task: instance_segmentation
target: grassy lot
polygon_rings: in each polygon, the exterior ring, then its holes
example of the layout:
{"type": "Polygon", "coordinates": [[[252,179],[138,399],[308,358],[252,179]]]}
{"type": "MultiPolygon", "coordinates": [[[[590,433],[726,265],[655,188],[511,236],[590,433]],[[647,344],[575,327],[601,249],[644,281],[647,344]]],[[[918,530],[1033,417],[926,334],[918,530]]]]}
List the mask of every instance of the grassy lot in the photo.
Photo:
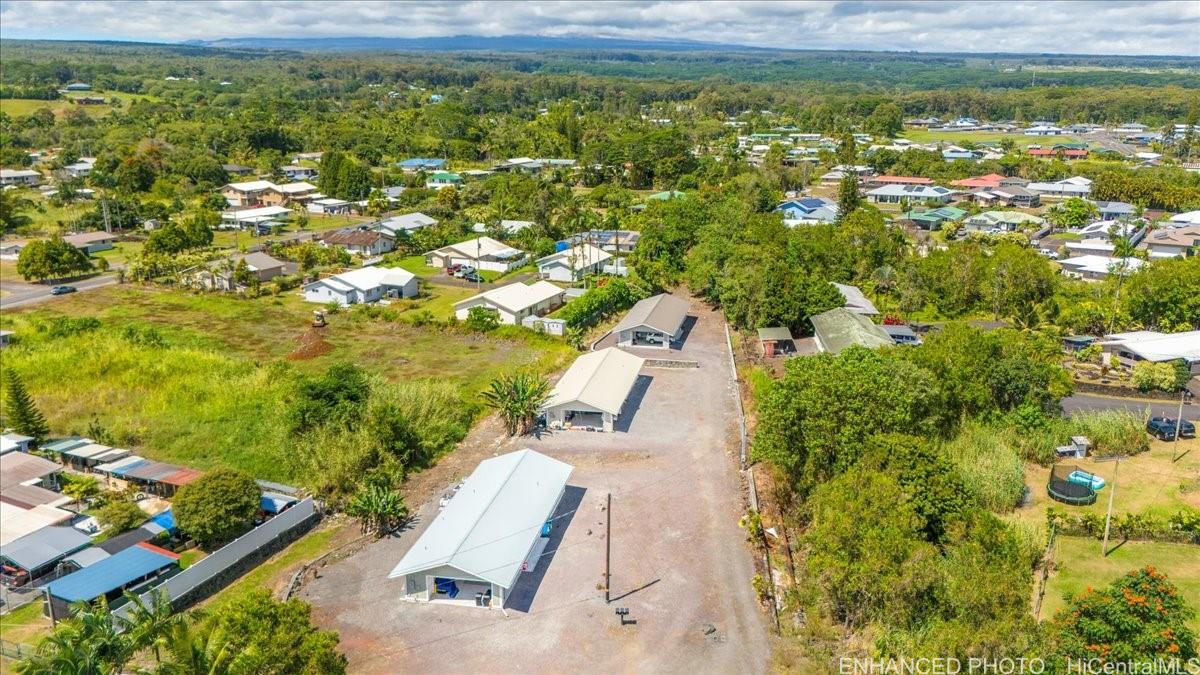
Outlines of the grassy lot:
{"type": "MultiPolygon", "coordinates": [[[[233,465],[258,477],[286,482],[299,479],[287,435],[286,400],[298,375],[321,372],[340,360],[353,362],[391,382],[432,381],[458,388],[467,409],[479,405],[475,394],[499,373],[522,367],[547,372],[564,366],[574,353],[563,341],[514,328],[486,336],[437,327],[417,327],[406,321],[368,318],[361,310],[329,315],[329,325],[317,334],[318,349],[299,349],[310,332],[308,324],[313,306],[292,295],[251,300],[139,286],[114,286],[60,299],[45,305],[3,313],[0,323],[32,338],[7,350],[1,368],[18,367],[56,434],[82,433],[94,419],[114,435],[114,442],[149,457],[201,469],[233,465]],[[100,330],[61,338],[42,337],[32,323],[63,315],[99,317],[100,330]],[[124,330],[157,328],[161,346],[124,330]]],[[[400,317],[423,308],[442,315],[470,289],[435,289],[430,300],[395,305],[400,317]]]]}
{"type": "MultiPolygon", "coordinates": [[[[1129,541],[1105,557],[1100,556],[1100,542],[1090,538],[1072,537],[1057,537],[1053,556],[1058,570],[1049,580],[1041,615],[1043,620],[1052,618],[1056,612],[1064,607],[1066,597],[1083,591],[1089,587],[1098,588],[1133,570],[1150,565],[1168,576],[1193,608],[1200,606],[1200,549],[1192,545],[1129,541]]],[[[1200,614],[1189,623],[1193,630],[1200,630],[1200,614]]]]}
{"type": "Polygon", "coordinates": [[[0,617],[0,639],[11,642],[32,646],[42,637],[50,632],[52,622],[42,613],[43,603],[37,600],[0,617]]]}
{"type": "Polygon", "coordinates": [[[445,273],[443,268],[426,265],[426,258],[422,255],[414,255],[401,258],[385,261],[382,266],[389,267],[398,267],[410,272],[420,277],[427,277],[434,276],[445,273]]]}
{"type": "Polygon", "coordinates": [[[1062,143],[1074,143],[1083,142],[1080,138],[1072,136],[1056,136],[1048,137],[1026,136],[1022,133],[1005,133],[988,131],[966,132],[957,132],[935,131],[923,129],[906,129],[901,136],[917,143],[933,143],[941,141],[950,144],[958,145],[966,141],[977,143],[988,142],[998,142],[1005,138],[1010,139],[1022,148],[1032,144],[1051,145],[1062,143]]]}
{"type": "MultiPolygon", "coordinates": [[[[1114,500],[1114,513],[1147,513],[1162,517],[1168,516],[1187,507],[1200,508],[1200,439],[1180,440],[1180,450],[1176,453],[1173,443],[1152,440],[1150,451],[1135,456],[1121,463],[1117,476],[1117,491],[1114,500]],[[1189,450],[1178,462],[1172,462],[1173,453],[1179,454],[1189,450]]],[[[1049,469],[1030,464],[1026,470],[1026,483],[1031,489],[1033,503],[1014,512],[1014,517],[1034,523],[1044,523],[1046,507],[1056,506],[1074,513],[1088,511],[1101,515],[1105,513],[1111,485],[1101,490],[1096,503],[1090,506],[1070,507],[1051,500],[1045,492],[1049,469]]],[[[1069,462],[1105,478],[1111,484],[1114,464],[1110,462],[1096,462],[1089,458],[1069,462]]]]}
{"type": "MultiPolygon", "coordinates": [[[[56,116],[61,116],[67,110],[76,106],[65,98],[53,100],[23,99],[0,99],[0,111],[14,117],[29,115],[43,108],[51,110],[56,116]]],[[[87,92],[72,92],[66,96],[72,97],[87,96],[103,96],[111,101],[115,97],[120,102],[115,106],[111,104],[79,106],[91,116],[95,117],[104,115],[114,110],[127,109],[132,101],[139,100],[160,100],[155,97],[142,94],[134,94],[116,91],[91,91],[87,92]]]]}
{"type": "Polygon", "coordinates": [[[107,260],[110,266],[125,265],[138,256],[144,246],[144,242],[137,241],[135,242],[116,242],[113,249],[98,252],[92,255],[93,258],[103,258],[107,260]]]}

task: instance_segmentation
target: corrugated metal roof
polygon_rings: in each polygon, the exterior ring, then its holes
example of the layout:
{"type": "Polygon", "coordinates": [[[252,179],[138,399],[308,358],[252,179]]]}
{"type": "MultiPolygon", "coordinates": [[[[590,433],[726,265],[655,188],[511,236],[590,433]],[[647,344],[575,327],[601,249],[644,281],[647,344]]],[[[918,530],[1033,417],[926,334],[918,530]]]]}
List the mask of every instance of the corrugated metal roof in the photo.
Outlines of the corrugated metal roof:
{"type": "Polygon", "coordinates": [[[843,308],[837,308],[810,317],[816,336],[823,350],[836,355],[853,344],[871,348],[895,345],[890,336],[866,317],[843,308]]]}
{"type": "Polygon", "coordinates": [[[529,449],[524,449],[481,462],[426,530],[388,576],[392,578],[445,565],[508,589],[512,587],[526,557],[546,521],[550,517],[572,471],[572,466],[529,449]]]}
{"type": "Polygon", "coordinates": [[[90,439],[74,437],[58,440],[41,446],[41,449],[48,452],[62,453],[94,442],[90,439]]]}
{"type": "Polygon", "coordinates": [[[183,468],[176,465],[152,461],[145,465],[137,467],[125,473],[125,477],[143,480],[150,480],[157,481],[166,476],[179,472],[183,468]]]}
{"type": "Polygon", "coordinates": [[[611,332],[615,333],[644,326],[673,336],[681,328],[691,306],[687,301],[669,294],[660,294],[637,302],[611,332]]]}
{"type": "Polygon", "coordinates": [[[579,402],[614,415],[618,413],[634,384],[644,361],[642,358],[615,348],[608,348],[580,356],[557,382],[545,406],[549,408],[579,402]]]}
{"type": "Polygon", "coordinates": [[[160,479],[161,482],[172,485],[179,486],[185,485],[195,480],[204,474],[196,469],[185,468],[160,479]]]}
{"type": "Polygon", "coordinates": [[[95,472],[116,473],[146,461],[143,457],[133,455],[114,461],[97,465],[93,469],[95,472]]]}
{"type": "Polygon", "coordinates": [[[70,562],[76,564],[79,568],[84,568],[110,557],[109,553],[98,547],[89,547],[65,558],[62,562],[70,562]]]}
{"type": "Polygon", "coordinates": [[[50,595],[69,602],[93,600],[143,577],[177,564],[178,555],[146,543],[140,543],[83,569],[52,582],[46,586],[50,595]]]}
{"type": "Polygon", "coordinates": [[[0,455],[0,489],[37,480],[61,470],[59,465],[49,460],[22,452],[10,452],[0,455]]]}
{"type": "Polygon", "coordinates": [[[35,570],[91,545],[91,538],[71,527],[63,526],[48,526],[26,535],[0,548],[0,556],[27,570],[35,570]]]}

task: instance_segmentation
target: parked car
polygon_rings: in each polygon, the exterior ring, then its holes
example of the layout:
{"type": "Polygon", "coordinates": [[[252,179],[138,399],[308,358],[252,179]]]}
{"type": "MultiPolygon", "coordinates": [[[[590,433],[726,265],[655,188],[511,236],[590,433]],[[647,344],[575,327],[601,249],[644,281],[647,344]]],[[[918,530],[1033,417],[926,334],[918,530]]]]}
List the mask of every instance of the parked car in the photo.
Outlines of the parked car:
{"type": "Polygon", "coordinates": [[[475,268],[469,265],[460,265],[453,275],[457,278],[465,278],[466,275],[471,274],[475,274],[476,272],[475,268]]]}
{"type": "Polygon", "coordinates": [[[57,296],[72,293],[78,291],[75,287],[67,285],[62,286],[56,286],[51,289],[51,295],[57,296]]]}
{"type": "Polygon", "coordinates": [[[466,281],[476,283],[485,281],[476,271],[472,270],[462,274],[460,278],[466,281]]]}
{"type": "Polygon", "coordinates": [[[1177,427],[1181,438],[1194,438],[1196,433],[1195,426],[1192,422],[1184,420],[1180,423],[1175,418],[1161,417],[1152,417],[1147,423],[1146,428],[1147,432],[1155,436],[1161,440],[1174,440],[1177,427]]]}
{"type": "Polygon", "coordinates": [[[446,275],[451,276],[456,276],[456,274],[462,266],[461,264],[456,264],[445,267],[445,271],[446,275]]]}

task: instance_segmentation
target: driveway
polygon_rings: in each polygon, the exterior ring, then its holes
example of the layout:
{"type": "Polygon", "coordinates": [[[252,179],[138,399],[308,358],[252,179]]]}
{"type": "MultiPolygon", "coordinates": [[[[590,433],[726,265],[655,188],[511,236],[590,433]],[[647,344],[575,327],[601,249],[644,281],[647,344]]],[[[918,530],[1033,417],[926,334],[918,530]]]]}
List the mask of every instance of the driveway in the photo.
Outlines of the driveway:
{"type": "MultiPolygon", "coordinates": [[[[436,514],[436,499],[451,481],[422,506],[411,530],[373,544],[353,557],[328,567],[301,591],[321,626],[337,629],[354,672],[490,672],[520,670],[536,672],[764,672],[770,655],[767,622],[750,584],[755,570],[744,532],[736,524],[743,511],[741,478],[736,468],[737,416],[722,317],[696,304],[692,312],[698,319],[677,357],[698,362],[700,368],[645,368],[616,434],[565,431],[534,438],[480,443],[487,456],[527,446],[575,466],[559,515],[569,523],[536,570],[522,578],[505,611],[399,601],[399,582],[385,577],[436,514]],[[606,605],[603,594],[606,519],[612,513],[612,602],[606,605]],[[624,607],[635,624],[622,625],[613,611],[624,607]],[[604,507],[611,492],[612,512],[604,507]]],[[[661,350],[632,350],[647,356],[663,356],[661,350]]],[[[459,478],[474,467],[459,463],[459,478]]]]}

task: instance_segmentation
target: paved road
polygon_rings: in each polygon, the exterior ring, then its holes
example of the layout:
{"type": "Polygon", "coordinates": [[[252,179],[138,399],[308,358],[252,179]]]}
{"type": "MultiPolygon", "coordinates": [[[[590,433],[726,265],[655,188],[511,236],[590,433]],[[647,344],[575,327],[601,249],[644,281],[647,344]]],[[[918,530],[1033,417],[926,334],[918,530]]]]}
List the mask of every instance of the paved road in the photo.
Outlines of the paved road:
{"type": "Polygon", "coordinates": [[[1124,142],[1118,137],[1110,132],[1096,132],[1082,137],[1086,140],[1095,143],[1104,149],[1116,152],[1126,156],[1129,156],[1138,151],[1137,147],[1124,142]]]}
{"type": "MultiPolygon", "coordinates": [[[[1149,407],[1154,416],[1163,416],[1174,417],[1179,409],[1178,403],[1171,403],[1164,401],[1150,401],[1080,394],[1064,398],[1061,405],[1068,415],[1082,412],[1108,410],[1126,410],[1142,416],[1149,407]]],[[[1200,419],[1200,404],[1190,403],[1183,406],[1183,418],[1190,420],[1200,419]]]]}
{"type": "Polygon", "coordinates": [[[76,281],[45,285],[35,284],[13,284],[20,289],[0,299],[0,309],[8,309],[41,303],[52,299],[51,290],[54,285],[72,285],[80,292],[90,291],[117,283],[117,278],[115,274],[110,273],[76,281]]]}

